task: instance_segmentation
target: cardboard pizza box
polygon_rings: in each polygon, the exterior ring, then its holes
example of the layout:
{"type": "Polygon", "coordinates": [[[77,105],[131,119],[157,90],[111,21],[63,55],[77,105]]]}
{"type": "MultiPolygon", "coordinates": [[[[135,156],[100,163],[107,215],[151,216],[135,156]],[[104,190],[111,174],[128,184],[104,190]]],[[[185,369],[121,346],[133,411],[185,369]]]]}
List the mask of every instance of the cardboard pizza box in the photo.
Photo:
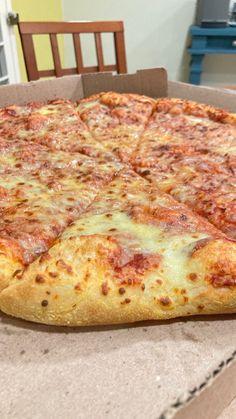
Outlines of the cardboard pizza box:
{"type": "MultiPolygon", "coordinates": [[[[224,413],[236,395],[236,315],[195,317],[161,322],[146,322],[129,325],[102,327],[68,328],[39,325],[11,318],[1,314],[0,319],[0,360],[1,364],[0,385],[0,416],[5,419],[59,418],[76,419],[132,418],[143,419],[193,419],[202,418],[207,419],[226,418],[224,413]]],[[[124,75],[98,74],[66,77],[62,78],[0,87],[0,107],[14,103],[22,104],[32,101],[43,101],[60,97],[74,100],[101,91],[113,90],[123,92],[134,92],[155,97],[170,96],[192,99],[222,107],[230,111],[236,112],[236,92],[219,89],[192,86],[176,82],[168,82],[166,71],[162,69],[139,70],[136,74],[124,75]]]]}

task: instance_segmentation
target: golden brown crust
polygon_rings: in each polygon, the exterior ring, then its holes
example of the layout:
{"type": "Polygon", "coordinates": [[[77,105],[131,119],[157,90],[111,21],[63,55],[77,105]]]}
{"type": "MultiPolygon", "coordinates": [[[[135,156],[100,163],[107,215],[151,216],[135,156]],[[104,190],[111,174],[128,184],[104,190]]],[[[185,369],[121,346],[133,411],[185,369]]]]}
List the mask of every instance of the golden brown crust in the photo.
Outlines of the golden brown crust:
{"type": "Polygon", "coordinates": [[[118,106],[132,107],[136,104],[141,104],[145,106],[150,105],[151,105],[154,109],[156,105],[156,101],[153,99],[149,97],[143,95],[133,94],[123,94],[115,92],[108,92],[104,93],[100,93],[100,102],[112,108],[118,106]]]}
{"type": "Polygon", "coordinates": [[[25,267],[22,261],[22,254],[21,250],[18,246],[14,246],[6,240],[1,239],[0,242],[0,292],[10,284],[12,279],[19,276],[20,277],[25,267]]]}
{"type": "Polygon", "coordinates": [[[183,273],[181,285],[169,280],[157,280],[156,276],[139,284],[119,284],[111,272],[111,267],[109,260],[101,250],[114,251],[114,244],[105,238],[92,236],[76,238],[57,243],[49,252],[49,257],[41,263],[39,259],[31,265],[24,273],[22,279],[16,279],[15,283],[4,290],[0,295],[0,307],[5,313],[32,321],[58,325],[84,325],[105,324],[165,319],[181,316],[203,314],[236,312],[236,286],[214,286],[209,279],[216,267],[219,260],[225,259],[225,268],[227,273],[227,263],[232,267],[233,276],[236,268],[235,247],[223,241],[212,241],[202,249],[193,258],[189,258],[183,267],[183,273]],[[88,256],[92,251],[95,257],[88,263],[88,256]],[[63,258],[63,264],[57,263],[63,258]],[[204,252],[208,255],[205,259],[204,252]],[[72,272],[68,267],[72,266],[72,272]],[[212,272],[212,263],[214,267],[212,272]],[[193,279],[194,275],[198,277],[193,279]]]}
{"type": "Polygon", "coordinates": [[[209,105],[198,103],[193,101],[175,98],[165,98],[161,99],[158,99],[156,103],[156,110],[160,112],[165,112],[174,115],[184,114],[191,115],[202,118],[208,118],[212,120],[217,122],[234,124],[235,126],[236,120],[236,114],[230,113],[220,108],[217,108],[209,105]]]}

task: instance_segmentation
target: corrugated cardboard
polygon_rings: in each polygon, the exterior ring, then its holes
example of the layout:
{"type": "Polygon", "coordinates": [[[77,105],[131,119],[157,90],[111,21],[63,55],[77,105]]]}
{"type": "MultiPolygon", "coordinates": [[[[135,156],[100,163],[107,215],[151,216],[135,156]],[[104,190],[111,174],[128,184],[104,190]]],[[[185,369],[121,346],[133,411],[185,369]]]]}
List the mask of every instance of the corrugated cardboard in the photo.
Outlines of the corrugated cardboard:
{"type": "MultiPolygon", "coordinates": [[[[236,363],[233,362],[236,355],[236,316],[216,316],[110,327],[82,328],[59,328],[33,324],[1,315],[0,332],[1,351],[0,356],[1,367],[0,382],[0,418],[32,419],[89,418],[95,419],[112,418],[161,419],[174,417],[178,419],[216,419],[236,394],[236,363]]],[[[113,76],[106,74],[75,76],[12,86],[4,86],[0,88],[0,106],[16,103],[22,104],[31,101],[42,101],[59,97],[69,98],[75,100],[99,91],[114,90],[124,92],[134,92],[155,97],[166,96],[185,97],[223,107],[236,113],[236,93],[232,92],[196,87],[174,82],[167,83],[166,71],[162,69],[140,70],[137,74],[113,76]]]]}
{"type": "MultiPolygon", "coordinates": [[[[209,387],[208,385],[203,392],[201,392],[198,397],[194,397],[191,403],[188,404],[184,407],[175,415],[175,419],[187,419],[196,417],[197,412],[200,418],[203,412],[204,419],[210,419],[214,418],[221,419],[221,413],[227,410],[227,407],[230,406],[231,402],[236,396],[236,362],[234,362],[235,354],[233,356],[223,361],[218,368],[214,372],[216,375],[223,371],[217,378],[214,378],[214,373],[209,387]],[[230,368],[225,368],[226,364],[230,364],[230,368]]],[[[226,419],[234,419],[236,415],[226,416],[226,419]]]]}
{"type": "Polygon", "coordinates": [[[195,100],[202,103],[205,103],[219,107],[222,107],[226,109],[231,112],[236,112],[236,92],[225,89],[217,88],[213,89],[209,87],[203,87],[176,82],[168,82],[168,96],[173,97],[177,97],[186,99],[195,100]]]}
{"type": "Polygon", "coordinates": [[[62,97],[68,99],[77,100],[84,96],[88,96],[94,93],[110,90],[124,92],[134,92],[145,95],[158,97],[162,96],[166,96],[168,88],[167,85],[167,75],[165,69],[157,68],[159,69],[141,70],[135,74],[123,75],[113,75],[109,73],[87,74],[82,76],[78,75],[74,76],[68,76],[56,79],[39,81],[12,85],[5,85],[0,88],[0,106],[6,106],[15,103],[23,105],[28,102],[35,101],[44,101],[62,97]]]}

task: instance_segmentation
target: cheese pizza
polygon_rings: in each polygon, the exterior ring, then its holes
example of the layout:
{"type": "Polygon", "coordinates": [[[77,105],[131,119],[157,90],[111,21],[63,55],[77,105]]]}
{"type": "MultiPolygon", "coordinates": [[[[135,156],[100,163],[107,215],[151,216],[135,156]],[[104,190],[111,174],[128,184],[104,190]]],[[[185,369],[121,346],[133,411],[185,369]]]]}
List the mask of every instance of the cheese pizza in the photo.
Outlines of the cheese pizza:
{"type": "Polygon", "coordinates": [[[70,326],[135,322],[143,320],[154,320],[199,314],[228,313],[236,312],[236,194],[236,120],[234,115],[212,107],[178,99],[155,99],[137,95],[108,92],[98,94],[81,100],[77,103],[61,100],[17,106],[13,105],[0,110],[0,290],[0,309],[9,315],[40,323],[70,326]]]}

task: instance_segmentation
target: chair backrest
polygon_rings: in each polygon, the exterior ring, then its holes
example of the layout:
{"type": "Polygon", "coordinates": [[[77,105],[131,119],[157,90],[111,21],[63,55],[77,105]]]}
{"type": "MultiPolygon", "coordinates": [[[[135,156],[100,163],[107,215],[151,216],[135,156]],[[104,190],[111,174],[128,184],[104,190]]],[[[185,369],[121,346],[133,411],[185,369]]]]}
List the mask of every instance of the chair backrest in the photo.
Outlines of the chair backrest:
{"type": "Polygon", "coordinates": [[[115,71],[118,73],[127,73],[123,21],[117,21],[89,22],[19,22],[18,25],[22,46],[28,80],[36,80],[42,77],[60,77],[66,75],[86,73],[110,71],[115,71]],[[54,69],[42,70],[38,70],[33,39],[33,35],[45,35],[49,35],[53,60],[54,65],[54,69]],[[62,68],[57,38],[57,34],[72,34],[75,53],[76,64],[76,68],[62,68]],[[83,62],[80,34],[93,33],[95,38],[95,42],[97,61],[97,66],[84,67],[83,62]],[[116,63],[111,65],[105,65],[104,62],[101,33],[113,33],[114,39],[115,55],[116,63]]]}

